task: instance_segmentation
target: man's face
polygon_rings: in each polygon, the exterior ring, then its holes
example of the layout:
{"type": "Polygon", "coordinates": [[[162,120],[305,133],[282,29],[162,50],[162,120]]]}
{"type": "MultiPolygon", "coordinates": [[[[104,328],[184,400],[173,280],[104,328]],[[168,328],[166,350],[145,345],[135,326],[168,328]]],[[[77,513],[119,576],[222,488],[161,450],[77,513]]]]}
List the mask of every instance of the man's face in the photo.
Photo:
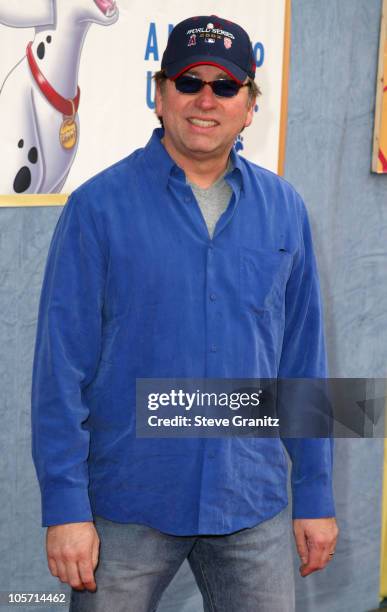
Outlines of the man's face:
{"type": "MultiPolygon", "coordinates": [[[[205,85],[197,94],[184,94],[178,91],[172,81],[166,80],[163,89],[157,88],[156,95],[156,114],[162,117],[165,131],[164,144],[172,156],[194,159],[209,159],[228,155],[235,139],[242,129],[250,125],[252,121],[255,100],[249,100],[248,87],[241,88],[236,96],[230,98],[216,97],[209,85],[205,85]]],[[[227,74],[215,66],[201,65],[189,70],[185,74],[195,76],[206,81],[210,81],[221,78],[229,78],[227,74]]]]}

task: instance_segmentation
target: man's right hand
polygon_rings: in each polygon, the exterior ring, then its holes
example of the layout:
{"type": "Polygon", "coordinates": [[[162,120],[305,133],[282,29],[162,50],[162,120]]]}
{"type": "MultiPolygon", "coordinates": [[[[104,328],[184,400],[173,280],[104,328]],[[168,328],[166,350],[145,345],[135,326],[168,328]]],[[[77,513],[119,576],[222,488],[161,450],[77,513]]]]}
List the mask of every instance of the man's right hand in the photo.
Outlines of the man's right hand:
{"type": "Polygon", "coordinates": [[[94,574],[98,561],[100,541],[93,522],[80,522],[51,526],[47,528],[46,544],[48,565],[52,575],[57,577],[63,582],[68,583],[73,589],[96,591],[96,585],[94,574]]]}

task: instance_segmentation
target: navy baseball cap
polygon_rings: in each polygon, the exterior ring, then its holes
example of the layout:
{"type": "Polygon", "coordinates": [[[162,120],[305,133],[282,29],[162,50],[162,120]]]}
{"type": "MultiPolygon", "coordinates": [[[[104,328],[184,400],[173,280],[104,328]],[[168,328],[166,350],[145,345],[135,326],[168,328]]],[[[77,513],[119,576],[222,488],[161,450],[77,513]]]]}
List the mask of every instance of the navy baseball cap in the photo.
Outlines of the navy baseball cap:
{"type": "Polygon", "coordinates": [[[190,68],[198,65],[207,64],[217,66],[241,84],[248,77],[255,78],[256,64],[251,42],[247,33],[240,25],[214,15],[188,18],[175,26],[170,35],[162,59],[161,67],[169,78],[175,79],[190,68]]]}

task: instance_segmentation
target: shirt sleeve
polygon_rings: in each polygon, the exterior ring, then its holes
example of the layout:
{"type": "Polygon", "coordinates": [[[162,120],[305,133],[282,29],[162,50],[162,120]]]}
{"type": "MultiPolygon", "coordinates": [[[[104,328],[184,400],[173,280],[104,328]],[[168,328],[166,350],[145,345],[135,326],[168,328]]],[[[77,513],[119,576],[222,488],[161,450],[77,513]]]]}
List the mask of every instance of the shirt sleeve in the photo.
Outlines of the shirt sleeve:
{"type": "MultiPolygon", "coordinates": [[[[279,378],[327,378],[327,361],[324,334],[322,309],[319,282],[309,222],[303,201],[299,199],[301,209],[300,242],[298,251],[295,255],[293,265],[286,292],[286,312],[284,336],[279,371],[279,378]]],[[[332,481],[333,443],[331,438],[294,438],[282,439],[292,461],[291,479],[293,503],[293,518],[318,518],[335,516],[332,481]]]]}
{"type": "Polygon", "coordinates": [[[41,490],[43,526],[92,520],[88,491],[88,472],[89,434],[85,425],[88,415],[88,410],[83,400],[83,390],[92,381],[98,366],[100,353],[103,297],[106,272],[106,263],[96,231],[96,227],[84,198],[73,194],[65,206],[58,221],[49,250],[40,302],[32,379],[32,453],[41,490]]]}

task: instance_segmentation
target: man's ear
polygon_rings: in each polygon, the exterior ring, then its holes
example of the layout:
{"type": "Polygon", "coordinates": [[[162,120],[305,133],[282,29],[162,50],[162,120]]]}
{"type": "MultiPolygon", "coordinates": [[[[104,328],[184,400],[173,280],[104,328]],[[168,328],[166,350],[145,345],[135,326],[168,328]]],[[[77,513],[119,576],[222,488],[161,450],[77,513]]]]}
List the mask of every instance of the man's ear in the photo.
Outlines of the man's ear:
{"type": "Polygon", "coordinates": [[[162,114],[163,100],[163,95],[161,89],[160,83],[156,82],[155,103],[155,111],[156,115],[161,117],[163,113],[162,114]]]}
{"type": "Polygon", "coordinates": [[[252,123],[254,115],[254,111],[256,103],[257,97],[252,98],[254,99],[249,100],[248,105],[248,109],[245,122],[244,127],[248,127],[252,123]]]}

